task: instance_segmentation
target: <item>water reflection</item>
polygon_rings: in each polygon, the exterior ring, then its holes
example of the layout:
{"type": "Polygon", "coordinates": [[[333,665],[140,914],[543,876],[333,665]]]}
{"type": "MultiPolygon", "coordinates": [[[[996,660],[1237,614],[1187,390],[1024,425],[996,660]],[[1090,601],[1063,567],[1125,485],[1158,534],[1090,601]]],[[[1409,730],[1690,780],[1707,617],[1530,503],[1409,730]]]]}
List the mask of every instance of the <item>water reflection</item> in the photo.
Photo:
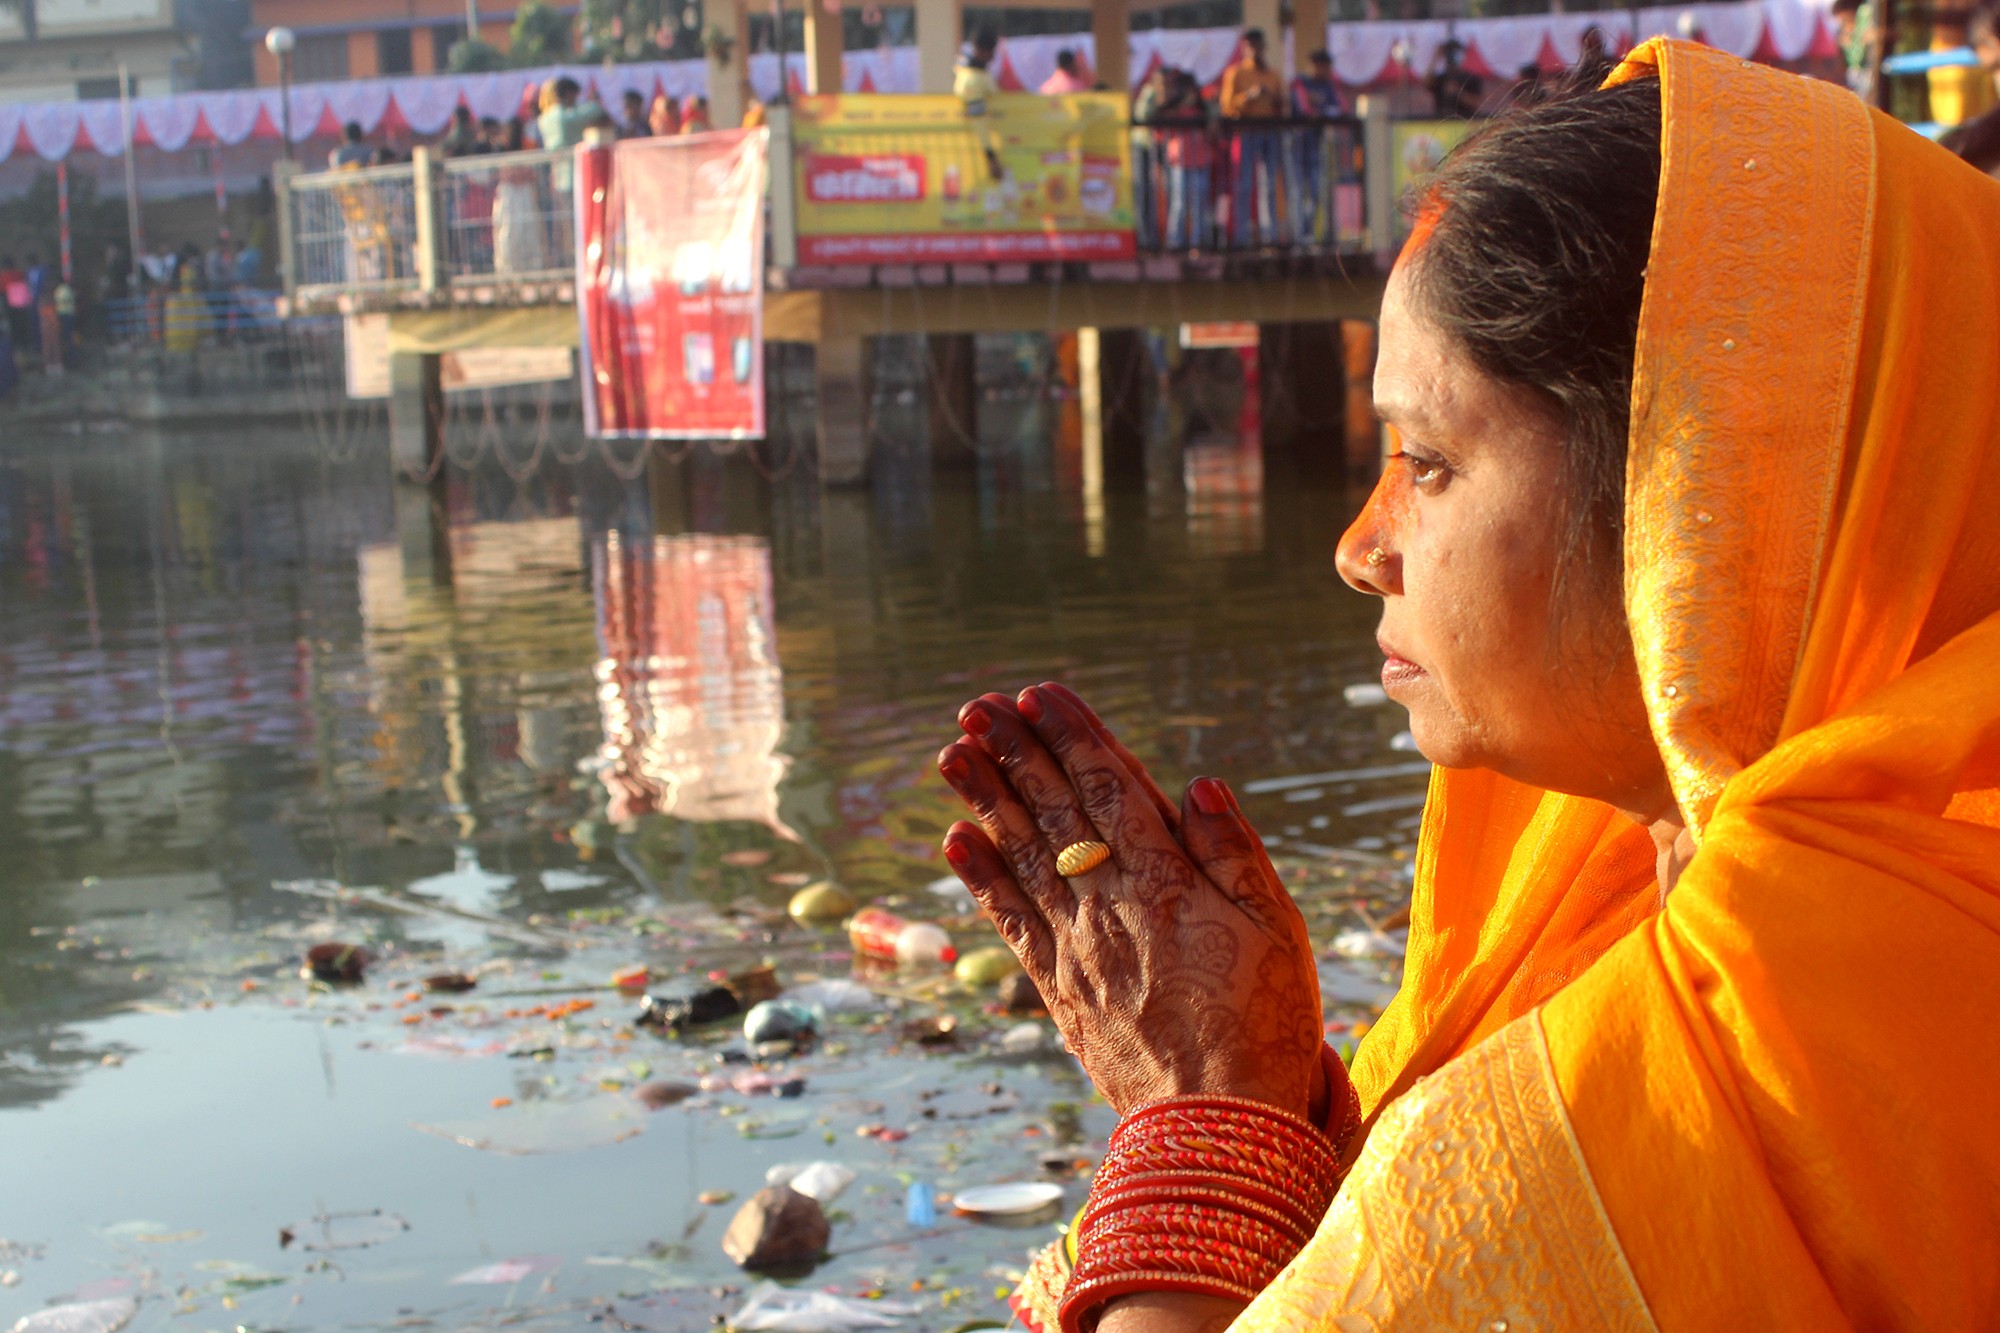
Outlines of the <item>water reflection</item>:
{"type": "MultiPolygon", "coordinates": [[[[318,1207],[321,1192],[365,1158],[372,1192],[325,1205],[367,1208],[480,1197],[476,1223],[429,1216],[425,1242],[468,1268],[504,1232],[520,1250],[637,1253],[654,1231],[586,1199],[622,1188],[641,1162],[679,1200],[699,1155],[661,1133],[538,1179],[575,1206],[534,1208],[484,1157],[407,1130],[410,1120],[458,1121],[496,1095],[560,1097],[539,1064],[473,1061],[500,1038],[481,1028],[397,1047],[450,1068],[372,1053],[371,996],[287,1030],[301,945],[360,923],[410,968],[520,967],[529,982],[573,957],[572,921],[646,920],[651,942],[606,946],[704,968],[824,944],[783,930],[781,903],[803,877],[835,877],[863,896],[912,895],[944,873],[937,839],[959,810],[930,765],[966,697],[1059,676],[1087,694],[1170,788],[1203,771],[1232,780],[1278,854],[1316,863],[1407,846],[1423,776],[1392,744],[1394,711],[1347,708],[1340,687],[1372,673],[1372,607],[1340,586],[1331,551],[1354,496],[1313,486],[1236,438],[1166,449],[1153,486],[1083,505],[1070,440],[947,470],[910,443],[886,443],[874,492],[821,494],[807,468],[768,477],[755,456],[696,453],[626,480],[590,461],[515,478],[496,465],[447,473],[449,583],[403,563],[383,441],[331,454],[313,434],[68,440],[0,458],[0,1112],[34,1159],[82,1163],[62,1185],[0,1190],[0,1234],[57,1238],[37,1300],[93,1273],[88,1229],[137,1212],[223,1236],[241,1214],[318,1207]],[[265,1143],[269,1158],[246,1179],[182,1181],[169,1197],[95,1168],[109,1109],[178,1105],[239,1042],[292,1072],[228,1074],[234,1100],[197,1118],[221,1154],[239,1137],[265,1143]],[[735,953],[683,959],[672,952],[694,921],[735,953]],[[298,1127],[263,1113],[293,1105],[298,1127]]],[[[262,1324],[379,1321],[417,1300],[397,1274],[314,1298],[314,1318],[272,1311],[262,1324]]],[[[884,1073],[859,1054],[832,1082],[877,1096],[884,1073]]],[[[609,1034],[589,1088],[637,1056],[609,1034]]],[[[751,1175],[762,1166],[734,1145],[699,1162],[751,1175]]]]}
{"type": "Polygon", "coordinates": [[[744,821],[764,825],[786,838],[797,838],[778,815],[779,790],[788,762],[777,750],[783,731],[782,673],[777,658],[769,541],[754,537],[661,534],[633,546],[613,530],[593,539],[591,557],[600,654],[594,670],[604,737],[597,773],[608,794],[606,819],[619,824],[653,813],[695,822],[744,821]]]}

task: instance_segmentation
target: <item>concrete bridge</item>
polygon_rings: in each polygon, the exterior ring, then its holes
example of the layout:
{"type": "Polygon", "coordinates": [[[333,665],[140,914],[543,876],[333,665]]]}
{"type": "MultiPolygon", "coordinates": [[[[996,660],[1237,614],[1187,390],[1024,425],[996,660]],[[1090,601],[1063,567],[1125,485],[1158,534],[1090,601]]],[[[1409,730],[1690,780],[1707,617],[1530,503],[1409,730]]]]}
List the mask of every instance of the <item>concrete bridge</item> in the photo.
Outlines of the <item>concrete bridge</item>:
{"type": "MultiPolygon", "coordinates": [[[[1172,235],[1160,210],[1141,208],[1136,257],[1115,262],[802,264],[788,187],[793,169],[790,117],[784,106],[771,109],[771,202],[764,317],[765,339],[813,347],[819,477],[826,486],[857,484],[868,474],[867,410],[873,338],[922,333],[930,356],[928,392],[933,414],[964,431],[978,412],[972,335],[1007,332],[1077,333],[1086,451],[1111,483],[1143,473],[1145,411],[1142,330],[1221,321],[1257,324],[1266,382],[1286,385],[1284,400],[1265,405],[1266,447],[1294,444],[1349,457],[1356,470],[1372,470],[1377,442],[1343,438],[1347,379],[1340,371],[1343,321],[1373,321],[1399,230],[1388,164],[1396,148],[1386,106],[1365,101],[1360,118],[1201,129],[1226,163],[1230,135],[1253,132],[1282,139],[1284,161],[1301,146],[1321,155],[1317,181],[1296,181],[1283,217],[1256,216],[1200,238],[1172,235]],[[1312,210],[1296,212],[1305,189],[1314,190],[1312,210]]],[[[400,466],[430,472],[442,411],[441,356],[471,347],[575,347],[580,329],[575,306],[574,210],[567,153],[537,152],[444,159],[421,147],[409,163],[360,170],[280,174],[281,245],[291,314],[386,314],[389,326],[392,433],[400,466]],[[502,187],[534,201],[528,243],[495,244],[490,199],[502,187]]],[[[1134,148],[1135,171],[1144,176],[1158,148],[1141,135],[1134,148]]]]}

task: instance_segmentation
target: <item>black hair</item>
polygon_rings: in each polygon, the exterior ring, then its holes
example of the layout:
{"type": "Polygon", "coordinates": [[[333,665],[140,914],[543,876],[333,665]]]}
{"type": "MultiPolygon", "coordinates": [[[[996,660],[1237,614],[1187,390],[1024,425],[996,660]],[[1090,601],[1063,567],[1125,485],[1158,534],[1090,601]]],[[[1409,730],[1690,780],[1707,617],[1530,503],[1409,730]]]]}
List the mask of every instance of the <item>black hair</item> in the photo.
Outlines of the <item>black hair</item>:
{"type": "Polygon", "coordinates": [[[1065,72],[1073,72],[1077,65],[1077,56],[1073,49],[1064,48],[1058,51],[1055,60],[1056,66],[1065,72]]]}
{"type": "Polygon", "coordinates": [[[355,121],[348,121],[343,128],[343,134],[345,139],[350,142],[360,142],[364,136],[364,132],[360,124],[355,121]]]}
{"type": "Polygon", "coordinates": [[[1417,213],[1431,224],[1410,271],[1414,307],[1494,378],[1528,389],[1555,412],[1565,431],[1568,499],[1563,548],[1564,568],[1606,553],[1617,571],[1637,332],[1659,187],[1662,110],[1658,79],[1638,78],[1608,89],[1567,84],[1545,101],[1500,116],[1449,156],[1422,193],[1417,213]]]}
{"type": "Polygon", "coordinates": [[[1245,28],[1242,34],[1242,40],[1247,43],[1264,43],[1266,39],[1262,29],[1255,27],[1245,28]]]}
{"type": "Polygon", "coordinates": [[[568,76],[558,77],[555,87],[557,97],[580,94],[581,86],[576,80],[568,76]]]}

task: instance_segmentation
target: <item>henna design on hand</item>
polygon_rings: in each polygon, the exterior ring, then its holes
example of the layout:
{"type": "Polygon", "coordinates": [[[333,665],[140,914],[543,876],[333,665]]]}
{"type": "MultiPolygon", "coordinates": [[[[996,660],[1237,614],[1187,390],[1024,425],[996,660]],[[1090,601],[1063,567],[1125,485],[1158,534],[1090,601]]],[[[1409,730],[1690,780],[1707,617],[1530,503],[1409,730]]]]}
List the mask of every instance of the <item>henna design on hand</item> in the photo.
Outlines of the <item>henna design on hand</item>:
{"type": "Polygon", "coordinates": [[[1021,959],[1073,1049],[1107,1099],[1122,1111],[1164,1097],[1206,1090],[1255,1097],[1304,1114],[1320,1070],[1321,1024],[1316,964],[1302,916],[1282,886],[1259,839],[1221,783],[1199,779],[1178,811],[1087,705],[1061,686],[1025,690],[1017,707],[1000,695],[982,696],[960,713],[968,737],[945,748],[939,767],[979,821],[954,825],[946,840],[947,857],[1021,959]],[[1071,880],[1054,873],[1054,852],[1070,842],[1094,837],[1112,848],[1109,862],[1071,880]]]}

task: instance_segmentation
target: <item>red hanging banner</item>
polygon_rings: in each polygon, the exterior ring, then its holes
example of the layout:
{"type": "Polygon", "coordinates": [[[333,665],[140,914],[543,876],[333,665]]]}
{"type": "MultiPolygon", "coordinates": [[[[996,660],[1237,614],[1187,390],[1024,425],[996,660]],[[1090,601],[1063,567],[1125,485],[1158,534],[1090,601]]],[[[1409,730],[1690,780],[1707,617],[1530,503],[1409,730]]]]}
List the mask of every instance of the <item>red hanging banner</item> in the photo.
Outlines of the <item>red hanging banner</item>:
{"type": "Polygon", "coordinates": [[[764,436],[763,291],[764,198],[768,131],[761,129],[630,140],[579,149],[577,190],[577,282],[587,433],[597,438],[740,439],[764,436]]]}

